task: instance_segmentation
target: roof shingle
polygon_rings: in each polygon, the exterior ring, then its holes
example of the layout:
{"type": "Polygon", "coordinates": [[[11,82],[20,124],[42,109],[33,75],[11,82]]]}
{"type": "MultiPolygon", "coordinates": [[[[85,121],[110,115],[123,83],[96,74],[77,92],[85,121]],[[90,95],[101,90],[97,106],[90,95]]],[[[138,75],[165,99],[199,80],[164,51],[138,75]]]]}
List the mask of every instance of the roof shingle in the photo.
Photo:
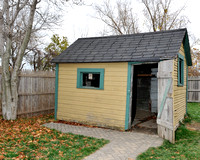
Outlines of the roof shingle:
{"type": "Polygon", "coordinates": [[[52,62],[57,63],[75,63],[98,62],[132,62],[136,61],[140,62],[159,61],[165,59],[173,59],[177,54],[180,48],[187,30],[185,29],[179,29],[177,30],[173,30],[157,32],[143,33],[128,35],[109,36],[103,37],[81,38],[75,41],[74,43],[58,56],[53,59],[52,62]]]}

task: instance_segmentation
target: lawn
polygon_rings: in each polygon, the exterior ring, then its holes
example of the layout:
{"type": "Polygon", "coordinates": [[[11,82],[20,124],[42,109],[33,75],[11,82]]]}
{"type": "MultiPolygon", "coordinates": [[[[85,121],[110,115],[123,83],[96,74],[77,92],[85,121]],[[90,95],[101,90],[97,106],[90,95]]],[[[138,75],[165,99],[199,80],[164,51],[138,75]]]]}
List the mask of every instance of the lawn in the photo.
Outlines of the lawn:
{"type": "Polygon", "coordinates": [[[137,157],[137,160],[161,159],[164,160],[173,159],[184,160],[186,159],[191,160],[196,159],[200,159],[200,130],[194,131],[187,129],[188,122],[191,125],[199,126],[200,118],[200,103],[188,103],[188,112],[189,117],[187,117],[184,124],[183,124],[177,129],[176,134],[176,142],[175,144],[171,144],[171,143],[165,140],[162,146],[155,148],[151,148],[137,157]]]}
{"type": "Polygon", "coordinates": [[[45,127],[41,126],[42,124],[53,121],[53,115],[49,115],[45,116],[39,116],[27,119],[20,118],[14,121],[8,121],[4,120],[0,116],[0,159],[49,159],[82,159],[95,151],[105,145],[109,141],[102,139],[98,139],[79,135],[69,134],[65,134],[55,130],[49,129],[45,127]]]}
{"type": "Polygon", "coordinates": [[[188,108],[188,112],[189,116],[192,120],[197,122],[200,123],[200,103],[189,103],[188,108]]]}

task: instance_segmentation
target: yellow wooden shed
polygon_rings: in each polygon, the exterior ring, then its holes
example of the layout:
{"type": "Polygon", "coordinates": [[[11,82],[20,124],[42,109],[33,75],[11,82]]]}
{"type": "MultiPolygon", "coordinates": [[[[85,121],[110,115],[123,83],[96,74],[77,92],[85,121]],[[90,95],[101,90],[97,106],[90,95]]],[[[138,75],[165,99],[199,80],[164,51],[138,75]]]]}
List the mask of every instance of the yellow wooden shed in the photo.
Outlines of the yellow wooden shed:
{"type": "Polygon", "coordinates": [[[141,122],[137,117],[143,117],[147,119],[152,116],[156,117],[156,123],[158,135],[173,142],[175,139],[175,131],[186,114],[187,100],[187,74],[188,66],[192,65],[187,29],[178,29],[178,30],[133,34],[127,35],[86,38],[81,38],[76,41],[62,53],[51,61],[56,63],[56,79],[55,114],[55,118],[59,120],[63,120],[122,130],[127,130],[131,128],[134,123],[141,122]]]}

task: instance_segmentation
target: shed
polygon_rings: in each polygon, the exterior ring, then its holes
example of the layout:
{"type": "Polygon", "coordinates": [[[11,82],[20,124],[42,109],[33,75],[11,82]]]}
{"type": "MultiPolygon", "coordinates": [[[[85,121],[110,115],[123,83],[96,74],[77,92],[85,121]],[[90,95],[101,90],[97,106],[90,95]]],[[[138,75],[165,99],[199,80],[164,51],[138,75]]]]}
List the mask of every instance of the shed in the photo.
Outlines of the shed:
{"type": "Polygon", "coordinates": [[[103,127],[126,130],[130,129],[133,124],[137,122],[137,117],[147,117],[147,115],[156,115],[157,134],[160,136],[174,143],[175,139],[175,131],[179,125],[179,122],[183,120],[186,113],[187,103],[187,86],[188,66],[192,65],[187,29],[180,29],[175,30],[125,35],[85,38],[81,38],[77,40],[61,54],[53,59],[52,62],[56,63],[56,79],[55,114],[56,119],[95,125],[103,127]]]}

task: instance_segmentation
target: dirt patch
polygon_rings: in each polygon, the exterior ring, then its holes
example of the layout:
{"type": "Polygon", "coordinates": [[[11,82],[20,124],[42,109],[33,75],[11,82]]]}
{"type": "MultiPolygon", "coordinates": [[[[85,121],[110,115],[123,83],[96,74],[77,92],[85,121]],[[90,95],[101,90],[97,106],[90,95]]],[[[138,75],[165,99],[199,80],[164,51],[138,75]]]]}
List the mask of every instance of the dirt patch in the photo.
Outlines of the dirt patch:
{"type": "Polygon", "coordinates": [[[153,135],[157,135],[157,128],[148,128],[144,127],[134,126],[130,131],[142,133],[153,135]]]}
{"type": "Polygon", "coordinates": [[[152,116],[146,117],[143,119],[138,120],[138,122],[133,125],[130,131],[142,133],[154,135],[157,135],[157,129],[156,116],[154,115],[152,116]]]}
{"type": "Polygon", "coordinates": [[[73,125],[78,126],[82,126],[92,128],[104,128],[102,127],[98,127],[96,126],[83,124],[75,122],[71,122],[62,120],[56,120],[58,121],[54,121],[54,123],[59,123],[73,125]]]}
{"type": "Polygon", "coordinates": [[[192,124],[186,124],[187,129],[191,130],[192,131],[200,131],[200,123],[194,122],[190,123],[192,124]]]}
{"type": "Polygon", "coordinates": [[[123,132],[124,132],[124,130],[116,129],[111,128],[107,127],[93,126],[95,125],[84,124],[76,122],[72,122],[63,120],[56,120],[58,121],[54,121],[54,123],[59,123],[71,125],[77,126],[81,126],[91,128],[99,128],[106,129],[117,130],[123,132]]]}
{"type": "MultiPolygon", "coordinates": [[[[150,128],[144,127],[137,125],[133,127],[130,129],[126,131],[129,132],[136,132],[148,134],[155,135],[157,135],[157,128],[150,128]]],[[[59,123],[71,125],[78,126],[82,126],[90,128],[98,128],[109,129],[113,130],[111,128],[101,127],[90,125],[79,123],[75,122],[71,122],[62,120],[56,120],[58,121],[54,121],[54,123],[59,123]]],[[[143,122],[145,122],[150,119],[152,120],[152,118],[150,118],[145,121],[143,122]]],[[[117,130],[123,132],[125,131],[122,130],[117,130]]]]}

